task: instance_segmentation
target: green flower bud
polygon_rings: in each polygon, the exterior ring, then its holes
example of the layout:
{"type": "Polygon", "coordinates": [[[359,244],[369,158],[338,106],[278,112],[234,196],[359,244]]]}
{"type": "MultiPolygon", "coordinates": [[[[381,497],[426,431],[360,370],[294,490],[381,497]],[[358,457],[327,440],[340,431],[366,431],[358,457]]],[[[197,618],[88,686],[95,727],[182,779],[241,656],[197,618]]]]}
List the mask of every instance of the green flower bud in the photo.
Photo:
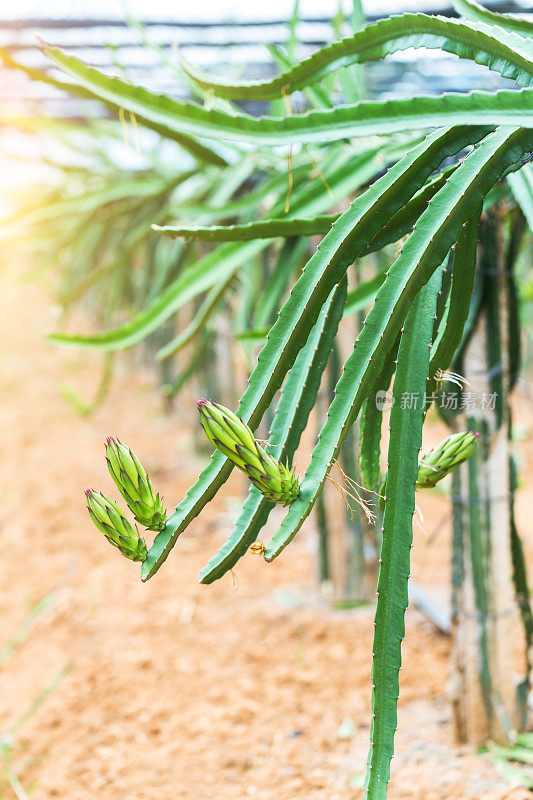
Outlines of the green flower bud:
{"type": "Polygon", "coordinates": [[[200,414],[200,422],[207,436],[215,447],[220,451],[248,476],[253,485],[257,487],[267,499],[285,506],[290,505],[300,493],[300,484],[297,476],[263,449],[255,439],[251,429],[236,415],[222,405],[203,399],[197,403],[200,414]]]}
{"type": "Polygon", "coordinates": [[[479,437],[479,432],[466,431],[448,436],[436,447],[420,459],[416,487],[421,488],[432,488],[444,477],[468,459],[472,453],[479,437]]]}
{"type": "Polygon", "coordinates": [[[115,502],[99,492],[98,492],[86,488],[85,492],[89,514],[94,524],[105,536],[110,543],[119,549],[124,556],[133,561],[145,561],[147,554],[147,550],[145,542],[124,516],[121,508],[115,502]]]}
{"type": "Polygon", "coordinates": [[[166,513],[159,494],[155,494],[150,480],[146,472],[133,452],[117,438],[107,437],[106,442],[106,459],[109,471],[112,478],[134,516],[135,520],[151,531],[160,531],[165,527],[166,519],[166,513]]]}
{"type": "MultiPolygon", "coordinates": [[[[448,436],[435,448],[419,460],[416,488],[432,488],[448,474],[469,458],[475,447],[479,436],[477,432],[466,431],[448,436]]],[[[384,512],[386,496],[387,475],[385,475],[378,491],[378,502],[380,509],[384,512]]]]}

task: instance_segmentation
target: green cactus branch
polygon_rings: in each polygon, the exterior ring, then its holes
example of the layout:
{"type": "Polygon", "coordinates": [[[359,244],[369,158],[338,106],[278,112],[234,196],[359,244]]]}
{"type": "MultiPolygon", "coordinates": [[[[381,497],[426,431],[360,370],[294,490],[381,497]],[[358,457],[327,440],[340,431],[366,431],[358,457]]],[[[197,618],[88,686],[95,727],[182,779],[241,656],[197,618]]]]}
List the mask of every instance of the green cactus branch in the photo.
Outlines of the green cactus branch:
{"type": "Polygon", "coordinates": [[[465,325],[468,318],[470,303],[474,282],[480,209],[465,223],[454,251],[452,282],[451,289],[444,316],[435,339],[432,344],[428,383],[426,390],[428,396],[432,396],[437,387],[437,374],[439,370],[443,371],[449,368],[455,353],[461,342],[465,325]]]}
{"type": "Polygon", "coordinates": [[[418,471],[418,457],[422,442],[424,407],[402,407],[401,399],[404,392],[417,393],[418,398],[423,396],[429,367],[429,356],[437,296],[442,276],[442,266],[420,291],[406,319],[400,343],[393,392],[396,401],[391,411],[387,490],[383,527],[383,534],[374,635],[372,677],[372,718],[370,736],[370,747],[364,793],[366,800],[386,800],[397,719],[397,701],[399,693],[399,671],[401,663],[401,642],[405,634],[404,614],[408,604],[408,586],[413,517],[415,509],[415,487],[418,471]]]}
{"type": "Polygon", "coordinates": [[[530,86],[533,80],[533,71],[529,60],[523,51],[528,51],[528,44],[522,40],[507,41],[488,28],[481,29],[469,22],[418,13],[407,13],[400,16],[393,16],[368,25],[354,35],[325,46],[300,63],[287,69],[273,79],[260,82],[234,83],[223,83],[206,73],[197,70],[181,55],[180,60],[183,68],[196,85],[213,92],[216,96],[234,99],[273,99],[306,87],[322,79],[334,70],[379,59],[396,52],[415,47],[441,49],[462,58],[472,60],[515,80],[521,85],[530,86]]]}
{"type": "Polygon", "coordinates": [[[189,102],[181,102],[167,96],[153,93],[141,87],[107,75],[86,65],[75,57],[66,55],[56,48],[46,47],[45,52],[59,67],[75,78],[97,97],[116,105],[155,124],[164,126],[177,133],[221,140],[244,142],[254,145],[292,145],[296,142],[306,143],[339,141],[347,137],[377,135],[449,125],[521,125],[533,127],[533,89],[501,90],[490,93],[475,91],[466,94],[456,93],[381,101],[364,101],[348,106],[316,110],[284,117],[253,117],[240,113],[227,113],[217,110],[209,110],[189,102]]]}
{"type": "Polygon", "coordinates": [[[493,12],[485,8],[474,0],[452,0],[452,4],[458,13],[473,21],[487,23],[495,27],[495,31],[500,35],[505,32],[515,33],[525,37],[529,37],[533,36],[533,23],[529,20],[521,18],[513,17],[503,14],[493,12]]]}
{"type": "Polygon", "coordinates": [[[390,385],[396,366],[398,342],[387,355],[384,366],[362,407],[360,422],[359,459],[362,482],[365,487],[370,490],[375,490],[379,482],[380,472],[381,433],[385,395],[390,385]]]}

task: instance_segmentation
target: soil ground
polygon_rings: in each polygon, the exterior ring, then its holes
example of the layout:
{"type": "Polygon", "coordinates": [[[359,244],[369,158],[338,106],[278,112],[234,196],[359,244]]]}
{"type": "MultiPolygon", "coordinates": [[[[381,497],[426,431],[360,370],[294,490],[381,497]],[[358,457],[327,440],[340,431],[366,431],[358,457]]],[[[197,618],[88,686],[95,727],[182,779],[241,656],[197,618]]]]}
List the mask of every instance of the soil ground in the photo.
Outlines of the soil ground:
{"type": "MultiPolygon", "coordinates": [[[[91,526],[84,506],[83,489],[88,485],[113,494],[103,458],[104,435],[115,434],[130,444],[145,463],[171,507],[184,493],[203,463],[192,451],[190,430],[179,407],[165,417],[150,374],[122,366],[106,404],[91,418],[80,418],[60,395],[59,386],[67,379],[88,397],[97,381],[99,360],[92,354],[56,349],[43,336],[56,323],[51,305],[39,284],[11,278],[9,272],[3,276],[0,298],[1,339],[0,484],[1,543],[0,732],[7,732],[64,666],[71,670],[13,736],[11,755],[0,770],[0,798],[14,799],[12,769],[35,800],[186,800],[255,797],[265,800],[334,800],[359,796],[368,743],[373,607],[343,612],[331,610],[315,590],[315,531],[311,521],[289,549],[271,566],[252,554],[245,557],[231,575],[208,587],[197,584],[197,572],[228,534],[242,484],[236,482],[192,524],[156,577],[142,585],[137,566],[120,557],[91,526]],[[32,607],[51,592],[45,609],[22,632],[19,645],[12,638],[32,607]]],[[[415,609],[408,610],[397,741],[390,796],[396,800],[436,800],[441,798],[498,800],[530,797],[499,776],[489,756],[453,746],[447,690],[449,642],[415,609]]],[[[419,583],[438,587],[447,584],[449,541],[445,498],[422,500],[426,530],[415,530],[413,575],[419,583]]],[[[533,501],[522,488],[517,502],[521,531],[529,532],[533,501]]],[[[531,437],[518,443],[523,475],[532,474],[533,448],[531,437]]],[[[525,400],[519,400],[515,422],[526,434],[533,419],[525,400]]]]}

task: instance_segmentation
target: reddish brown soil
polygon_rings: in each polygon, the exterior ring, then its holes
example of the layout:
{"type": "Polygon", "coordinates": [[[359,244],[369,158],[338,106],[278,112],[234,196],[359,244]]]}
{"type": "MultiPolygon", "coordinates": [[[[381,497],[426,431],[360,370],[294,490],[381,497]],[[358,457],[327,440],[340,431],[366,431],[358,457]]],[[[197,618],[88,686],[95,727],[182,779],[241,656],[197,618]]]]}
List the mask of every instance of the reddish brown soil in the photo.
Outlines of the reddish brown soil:
{"type": "MultiPolygon", "coordinates": [[[[191,452],[191,437],[179,409],[164,417],[149,377],[123,366],[105,406],[90,420],[78,417],[57,391],[61,381],[70,380],[88,396],[96,383],[98,359],[93,355],[57,349],[43,339],[55,320],[40,286],[3,277],[0,301],[3,353],[0,369],[2,458],[0,462],[1,521],[0,604],[2,623],[0,645],[10,637],[35,601],[53,590],[56,601],[39,618],[25,640],[1,666],[0,731],[5,731],[67,662],[73,661],[70,673],[18,733],[11,764],[25,788],[33,787],[32,798],[71,800],[186,800],[255,797],[265,800],[330,800],[361,796],[359,786],[368,744],[373,609],[333,612],[318,598],[314,573],[314,532],[312,522],[273,566],[249,554],[232,575],[209,587],[197,585],[196,573],[229,533],[233,501],[226,494],[192,525],[158,575],[146,585],[140,583],[138,566],[120,557],[91,526],[84,508],[83,489],[88,485],[112,493],[103,458],[103,437],[112,432],[131,444],[148,466],[170,505],[182,495],[202,464],[191,452]],[[353,737],[341,739],[338,728],[347,717],[353,721],[353,737]]],[[[408,612],[397,743],[390,797],[401,800],[525,798],[530,795],[499,778],[489,757],[453,747],[446,691],[449,643],[415,609],[408,612]]],[[[446,500],[423,500],[425,532],[416,530],[413,573],[419,582],[446,584],[449,547],[447,527],[431,536],[446,509],[446,500]]],[[[522,490],[518,506],[522,529],[526,532],[533,507],[522,490]]],[[[15,797],[0,766],[0,797],[10,800],[15,797]]],[[[524,459],[533,464],[531,439],[519,446],[524,459]]]]}

